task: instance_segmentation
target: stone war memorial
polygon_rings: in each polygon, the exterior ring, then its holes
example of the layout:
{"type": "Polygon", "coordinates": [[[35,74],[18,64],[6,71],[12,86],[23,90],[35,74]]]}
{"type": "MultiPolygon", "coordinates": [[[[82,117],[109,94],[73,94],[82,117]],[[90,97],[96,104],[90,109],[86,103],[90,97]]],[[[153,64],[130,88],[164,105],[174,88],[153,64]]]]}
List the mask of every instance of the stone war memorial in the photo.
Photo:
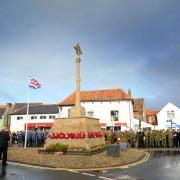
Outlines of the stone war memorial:
{"type": "Polygon", "coordinates": [[[80,64],[81,60],[80,57],[82,53],[79,42],[74,48],[76,53],[76,102],[74,107],[70,110],[70,114],[68,118],[58,118],[54,120],[54,124],[50,130],[49,135],[46,141],[45,148],[53,144],[59,143],[63,144],[68,145],[68,148],[71,149],[80,148],[78,149],[84,148],[88,150],[90,150],[96,147],[100,147],[104,146],[105,143],[103,133],[100,126],[99,121],[98,119],[90,117],[86,117],[86,113],[85,108],[81,106],[80,101],[81,103],[80,92],[80,64]]]}

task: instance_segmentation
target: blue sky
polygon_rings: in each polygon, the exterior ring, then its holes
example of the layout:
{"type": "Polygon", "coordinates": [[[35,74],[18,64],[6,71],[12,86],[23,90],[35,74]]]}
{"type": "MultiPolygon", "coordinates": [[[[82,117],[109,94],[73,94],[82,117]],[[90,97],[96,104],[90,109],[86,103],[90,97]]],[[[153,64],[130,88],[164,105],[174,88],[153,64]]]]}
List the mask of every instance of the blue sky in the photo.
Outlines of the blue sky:
{"type": "Polygon", "coordinates": [[[170,101],[180,107],[180,97],[179,93],[180,89],[180,24],[180,12],[179,10],[180,4],[179,0],[88,0],[0,0],[0,63],[1,73],[0,80],[1,84],[0,89],[0,104],[11,102],[27,102],[27,96],[28,76],[30,75],[34,77],[43,84],[43,88],[36,90],[31,90],[30,99],[33,102],[56,103],[61,100],[74,91],[75,87],[75,52],[73,46],[79,41],[83,52],[81,66],[81,90],[88,90],[121,88],[127,91],[130,87],[133,97],[138,97],[145,98],[145,107],[154,109],[161,108],[170,101]]]}

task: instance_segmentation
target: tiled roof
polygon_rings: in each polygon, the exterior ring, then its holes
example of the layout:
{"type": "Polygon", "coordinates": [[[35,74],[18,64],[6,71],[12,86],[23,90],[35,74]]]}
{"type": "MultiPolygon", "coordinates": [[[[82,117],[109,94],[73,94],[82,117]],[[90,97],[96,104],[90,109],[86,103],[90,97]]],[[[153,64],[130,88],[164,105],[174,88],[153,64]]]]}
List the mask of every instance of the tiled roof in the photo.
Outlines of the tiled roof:
{"type": "Polygon", "coordinates": [[[146,110],[148,109],[144,110],[144,113],[148,116],[152,115],[156,115],[161,111],[159,110],[146,110]]]}
{"type": "MultiPolygon", "coordinates": [[[[14,109],[14,111],[16,111],[24,108],[27,107],[27,103],[15,103],[13,107],[14,109]]],[[[42,103],[30,103],[30,105],[42,105],[42,103]]]]}
{"type": "MultiPolygon", "coordinates": [[[[121,89],[110,89],[106,90],[102,90],[88,91],[81,91],[80,93],[81,101],[108,101],[125,100],[129,100],[132,98],[126,92],[121,89]]],[[[76,94],[75,92],[62,101],[57,104],[64,105],[73,105],[75,104],[76,94]]]]}
{"type": "Polygon", "coordinates": [[[0,109],[6,109],[7,105],[1,104],[0,107],[0,109]]]}
{"type": "MultiPolygon", "coordinates": [[[[57,104],[52,104],[44,105],[38,104],[40,105],[33,105],[29,106],[29,114],[57,114],[59,113],[59,109],[57,104]]],[[[24,108],[20,110],[13,113],[11,114],[14,115],[26,115],[27,111],[27,107],[24,107],[24,108]]]]}

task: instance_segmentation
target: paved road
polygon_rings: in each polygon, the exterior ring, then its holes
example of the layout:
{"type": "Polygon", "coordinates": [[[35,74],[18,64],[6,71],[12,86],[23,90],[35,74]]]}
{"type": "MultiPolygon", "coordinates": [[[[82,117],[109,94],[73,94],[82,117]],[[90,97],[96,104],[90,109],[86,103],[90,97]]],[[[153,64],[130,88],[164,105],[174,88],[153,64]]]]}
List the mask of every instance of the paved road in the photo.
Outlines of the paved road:
{"type": "Polygon", "coordinates": [[[152,158],[148,161],[143,164],[133,167],[123,169],[119,169],[109,170],[101,172],[79,172],[59,171],[55,170],[41,169],[30,167],[24,167],[16,165],[10,164],[3,170],[1,167],[0,178],[0,179],[9,180],[61,180],[59,179],[66,180],[96,180],[94,179],[115,180],[153,180],[151,179],[158,180],[180,180],[180,155],[174,155],[169,156],[152,156],[152,158]],[[3,175],[3,172],[7,174],[3,175]]]}
{"type": "Polygon", "coordinates": [[[31,167],[25,167],[17,165],[14,165],[10,163],[9,164],[8,166],[4,168],[1,165],[1,169],[0,180],[92,180],[95,178],[92,176],[87,176],[80,173],[71,172],[63,171],[59,171],[44,169],[35,168],[31,167]]]}
{"type": "MultiPolygon", "coordinates": [[[[152,156],[151,159],[143,164],[137,166],[124,169],[122,169],[116,170],[118,169],[113,170],[109,170],[103,173],[103,176],[109,178],[109,179],[126,180],[180,180],[180,155],[169,155],[171,156],[155,155],[157,156],[152,156]]],[[[94,173],[92,174],[96,174],[98,173],[94,173]]]]}

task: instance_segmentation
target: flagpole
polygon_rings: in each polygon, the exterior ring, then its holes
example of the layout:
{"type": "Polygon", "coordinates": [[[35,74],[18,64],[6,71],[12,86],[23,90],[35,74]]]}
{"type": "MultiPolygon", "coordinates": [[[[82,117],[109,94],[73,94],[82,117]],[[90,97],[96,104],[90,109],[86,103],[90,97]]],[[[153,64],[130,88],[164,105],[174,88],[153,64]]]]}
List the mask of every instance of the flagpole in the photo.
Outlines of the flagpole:
{"type": "Polygon", "coordinates": [[[30,78],[29,76],[28,83],[28,92],[27,105],[27,113],[25,127],[25,140],[24,149],[26,149],[27,145],[27,125],[29,117],[29,103],[30,95],[30,91],[29,84],[30,78]]]}

